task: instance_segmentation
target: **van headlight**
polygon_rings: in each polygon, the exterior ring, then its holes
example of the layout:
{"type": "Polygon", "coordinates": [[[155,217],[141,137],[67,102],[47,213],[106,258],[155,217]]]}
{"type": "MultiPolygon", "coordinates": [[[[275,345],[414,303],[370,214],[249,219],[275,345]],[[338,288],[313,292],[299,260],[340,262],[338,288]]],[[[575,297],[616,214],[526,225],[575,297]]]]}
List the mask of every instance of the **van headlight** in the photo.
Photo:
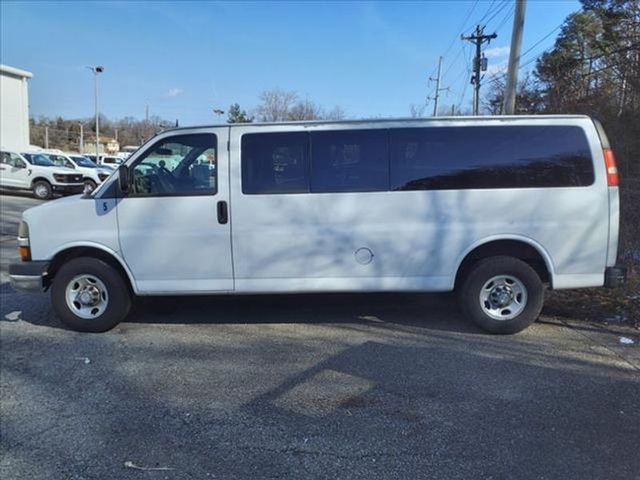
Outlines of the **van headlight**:
{"type": "Polygon", "coordinates": [[[29,238],[29,231],[28,224],[22,220],[18,229],[18,238],[17,238],[19,254],[22,261],[30,261],[31,259],[30,243],[29,238]]]}
{"type": "Polygon", "coordinates": [[[29,229],[28,225],[25,221],[21,221],[19,225],[18,232],[18,237],[20,238],[24,238],[28,239],[29,237],[29,229]]]}

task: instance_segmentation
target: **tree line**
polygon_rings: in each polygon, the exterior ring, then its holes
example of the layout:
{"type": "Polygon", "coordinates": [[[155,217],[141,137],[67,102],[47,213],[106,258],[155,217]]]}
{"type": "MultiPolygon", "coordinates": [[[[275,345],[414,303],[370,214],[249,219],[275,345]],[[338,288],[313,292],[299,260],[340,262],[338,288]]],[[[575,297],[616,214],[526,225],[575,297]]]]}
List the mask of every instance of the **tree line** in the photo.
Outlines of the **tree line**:
{"type": "MultiPolygon", "coordinates": [[[[255,121],[270,122],[327,119],[339,120],[345,117],[344,110],[338,106],[328,110],[308,98],[301,98],[296,92],[277,88],[261,92],[259,96],[259,104],[248,112],[237,103],[230,105],[227,114],[227,123],[249,123],[255,121]]],[[[65,119],[61,117],[52,118],[41,116],[30,120],[30,140],[33,145],[44,146],[48,143],[49,148],[59,148],[65,150],[79,150],[82,139],[85,143],[95,142],[95,117],[87,118],[65,119]]],[[[100,114],[99,125],[101,139],[110,138],[116,139],[120,145],[139,145],[152,135],[165,129],[177,126],[177,122],[172,122],[153,115],[149,119],[141,120],[131,117],[116,120],[112,120],[100,114]]]]}
{"type": "MultiPolygon", "coordinates": [[[[636,0],[581,0],[582,9],[569,15],[563,24],[553,47],[538,58],[533,71],[519,82],[516,104],[516,113],[545,114],[587,114],[601,121],[616,152],[619,166],[623,177],[640,177],[640,2],[636,0]]],[[[501,114],[505,75],[498,75],[492,79],[492,86],[484,105],[490,113],[501,114]]]]}

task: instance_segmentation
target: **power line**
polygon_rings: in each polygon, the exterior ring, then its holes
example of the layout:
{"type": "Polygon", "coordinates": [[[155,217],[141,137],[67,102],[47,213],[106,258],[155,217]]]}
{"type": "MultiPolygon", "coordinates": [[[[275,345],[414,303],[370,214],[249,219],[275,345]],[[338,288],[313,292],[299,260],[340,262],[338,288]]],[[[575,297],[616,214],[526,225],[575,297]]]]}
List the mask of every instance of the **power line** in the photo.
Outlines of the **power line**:
{"type": "Polygon", "coordinates": [[[476,0],[468,12],[454,37],[445,51],[441,56],[445,58],[458,38],[460,34],[464,32],[467,22],[468,21],[479,2],[479,0],[476,0]]]}
{"type": "Polygon", "coordinates": [[[564,23],[564,22],[558,25],[557,25],[557,26],[547,34],[530,47],[530,48],[523,53],[522,56],[523,57],[525,56],[537,46],[545,40],[550,36],[556,31],[561,28],[564,23]]]}
{"type": "MultiPolygon", "coordinates": [[[[448,54],[458,38],[464,31],[466,27],[468,21],[478,5],[480,0],[475,0],[468,11],[458,29],[457,32],[449,44],[444,52],[441,57],[445,58],[448,54]]],[[[459,57],[459,53],[452,62],[448,62],[448,66],[443,75],[442,73],[442,78],[445,78],[459,57]]],[[[434,90],[431,90],[425,101],[425,107],[429,104],[430,99],[434,97],[434,90]]],[[[437,67],[436,67],[428,77],[432,77],[437,71],[437,67]]],[[[491,3],[495,2],[495,0],[491,3]]]]}
{"type": "MultiPolygon", "coordinates": [[[[491,21],[499,15],[510,4],[510,0],[492,0],[485,12],[477,22],[473,22],[478,25],[482,24],[487,19],[487,21],[491,21]]],[[[458,75],[456,75],[455,80],[449,82],[449,88],[458,81],[461,76],[466,76],[470,74],[471,70],[465,58],[466,57],[466,53],[463,47],[467,44],[463,44],[458,53],[449,64],[443,75],[443,78],[448,78],[449,73],[457,63],[459,58],[462,57],[465,61],[462,66],[462,69],[458,75]]],[[[460,105],[464,100],[464,96],[466,95],[467,83],[466,80],[463,84],[463,92],[457,105],[460,105]]],[[[465,26],[473,11],[478,2],[475,2],[465,19],[463,23],[463,27],[465,26]]],[[[507,20],[511,15],[511,11],[503,18],[503,22],[507,20]]],[[[447,49],[447,53],[451,48],[451,43],[447,49]]]]}
{"type": "MultiPolygon", "coordinates": [[[[492,8],[496,2],[496,0],[492,0],[487,10],[483,16],[476,23],[482,24],[488,17],[492,12],[492,8]]],[[[498,3],[496,5],[497,8],[502,3],[498,3]]],[[[508,0],[503,0],[504,3],[508,0]]]]}
{"type": "MultiPolygon", "coordinates": [[[[552,30],[542,37],[524,52],[521,56],[521,58],[524,58],[538,46],[552,35],[564,25],[564,21],[552,29],[552,30]]],[[[490,82],[494,82],[499,80],[503,77],[506,76],[506,72],[497,72],[489,77],[487,81],[490,82]]],[[[525,67],[529,65],[538,59],[539,54],[534,54],[534,56],[523,63],[521,63],[518,70],[520,70],[525,67]]]]}
{"type": "MultiPolygon", "coordinates": [[[[470,48],[467,54],[468,60],[466,64],[465,63],[466,72],[466,76],[470,76],[471,75],[472,53],[473,53],[471,49],[470,48]]],[[[466,95],[466,92],[469,84],[470,83],[465,81],[464,83],[463,90],[458,103],[458,109],[459,111],[466,95]]],[[[465,72],[463,72],[464,76],[465,72]]]]}
{"type": "MultiPolygon", "coordinates": [[[[495,10],[493,14],[488,19],[484,20],[484,24],[487,25],[503,11],[506,7],[510,5],[510,4],[509,0],[504,0],[500,7],[495,10]]],[[[482,18],[480,22],[477,23],[482,23],[482,18]]]]}
{"type": "Polygon", "coordinates": [[[499,24],[494,30],[499,31],[505,24],[514,14],[515,10],[515,7],[512,7],[503,18],[499,24]]]}

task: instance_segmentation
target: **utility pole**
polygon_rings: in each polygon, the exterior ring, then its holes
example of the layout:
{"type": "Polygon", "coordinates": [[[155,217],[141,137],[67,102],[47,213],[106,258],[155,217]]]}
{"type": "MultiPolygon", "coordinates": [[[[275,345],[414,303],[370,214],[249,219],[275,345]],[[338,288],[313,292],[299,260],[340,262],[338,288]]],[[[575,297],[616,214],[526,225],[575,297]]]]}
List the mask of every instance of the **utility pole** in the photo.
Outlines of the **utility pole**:
{"type": "Polygon", "coordinates": [[[118,129],[117,128],[115,129],[114,130],[115,141],[118,142],[118,129]]]}
{"type": "Polygon", "coordinates": [[[99,162],[99,147],[100,143],[99,130],[99,114],[98,91],[98,74],[104,72],[104,67],[100,66],[93,67],[89,66],[87,68],[93,72],[94,76],[95,112],[95,124],[96,138],[95,142],[96,152],[96,162],[100,163],[99,162]]]}
{"type": "Polygon", "coordinates": [[[482,55],[482,46],[485,42],[488,43],[493,39],[497,38],[497,34],[484,35],[484,27],[477,26],[474,34],[467,36],[461,35],[461,40],[467,40],[475,44],[476,50],[476,55],[474,59],[474,74],[471,79],[471,82],[474,86],[474,106],[473,111],[475,116],[479,114],[479,102],[481,81],[480,72],[486,70],[486,64],[483,60],[482,55]]]}
{"type": "Polygon", "coordinates": [[[45,136],[44,143],[45,149],[48,149],[49,147],[49,129],[48,125],[45,125],[45,136]]]}
{"type": "Polygon", "coordinates": [[[517,85],[517,81],[521,51],[526,4],[526,0],[516,0],[515,14],[514,16],[511,43],[508,68],[506,84],[503,101],[503,114],[508,115],[513,115],[515,110],[515,105],[517,85]]]}
{"type": "Polygon", "coordinates": [[[438,116],[438,105],[440,93],[441,68],[442,64],[443,57],[441,55],[438,62],[437,77],[434,79],[429,76],[429,80],[435,80],[436,84],[434,102],[433,116],[435,117],[438,116]]]}
{"type": "Polygon", "coordinates": [[[149,131],[149,105],[148,102],[145,106],[145,139],[149,137],[150,136],[149,131]]]}
{"type": "Polygon", "coordinates": [[[81,123],[79,123],[80,130],[79,147],[79,151],[80,153],[84,153],[84,141],[83,128],[83,124],[81,123]]]}

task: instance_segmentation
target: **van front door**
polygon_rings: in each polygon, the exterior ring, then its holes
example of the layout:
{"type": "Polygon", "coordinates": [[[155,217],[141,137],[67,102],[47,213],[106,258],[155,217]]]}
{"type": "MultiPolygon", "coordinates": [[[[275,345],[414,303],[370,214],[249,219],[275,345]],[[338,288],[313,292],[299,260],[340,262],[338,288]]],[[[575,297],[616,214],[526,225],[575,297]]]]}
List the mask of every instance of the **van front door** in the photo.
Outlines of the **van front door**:
{"type": "Polygon", "coordinates": [[[129,163],[130,173],[130,191],[118,202],[117,211],[120,244],[123,256],[135,279],[139,292],[144,294],[177,293],[198,293],[230,291],[234,288],[232,267],[229,213],[228,168],[228,151],[217,146],[227,144],[228,128],[202,130],[198,129],[169,133],[161,137],[152,145],[129,163]]]}

